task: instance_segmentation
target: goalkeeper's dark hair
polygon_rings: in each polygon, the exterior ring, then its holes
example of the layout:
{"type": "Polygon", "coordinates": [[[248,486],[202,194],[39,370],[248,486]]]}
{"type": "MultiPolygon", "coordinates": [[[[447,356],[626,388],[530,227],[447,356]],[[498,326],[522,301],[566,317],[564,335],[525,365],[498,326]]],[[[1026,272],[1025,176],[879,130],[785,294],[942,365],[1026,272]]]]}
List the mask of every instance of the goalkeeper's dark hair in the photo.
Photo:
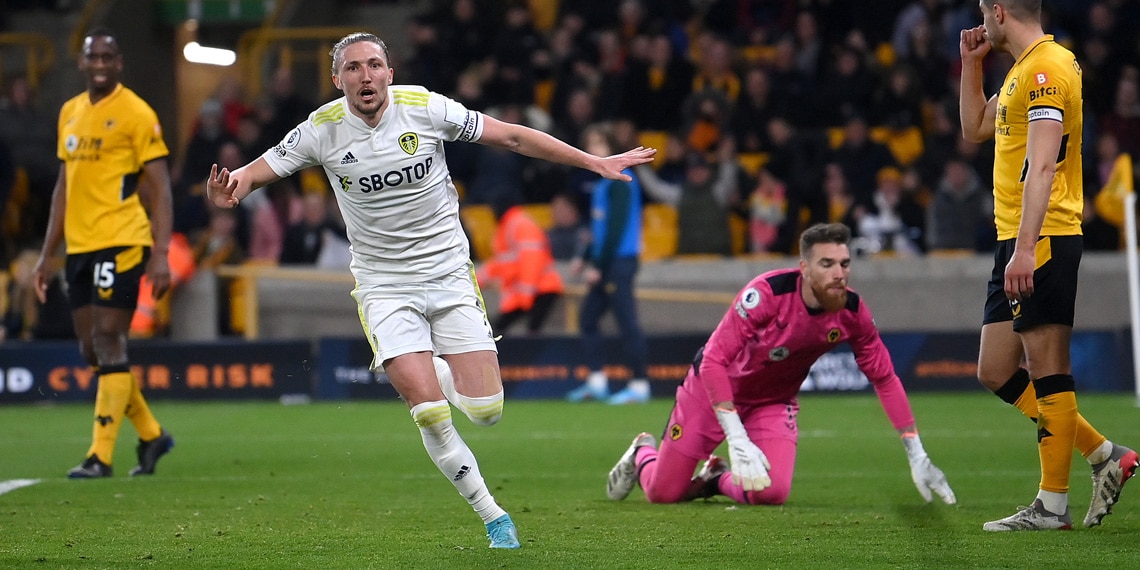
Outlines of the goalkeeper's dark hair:
{"type": "Polygon", "coordinates": [[[851,236],[851,230],[845,224],[839,223],[820,223],[811,226],[802,233],[800,240],[800,247],[801,257],[806,260],[815,244],[828,243],[846,245],[850,242],[851,236]]]}
{"type": "Polygon", "coordinates": [[[346,48],[350,45],[361,42],[370,42],[375,44],[380,47],[384,54],[386,64],[390,67],[392,63],[388,48],[383,40],[374,34],[366,32],[355,32],[345,36],[336,43],[330,51],[331,63],[331,71],[333,75],[337,74],[340,65],[343,61],[343,55],[346,48]]]}

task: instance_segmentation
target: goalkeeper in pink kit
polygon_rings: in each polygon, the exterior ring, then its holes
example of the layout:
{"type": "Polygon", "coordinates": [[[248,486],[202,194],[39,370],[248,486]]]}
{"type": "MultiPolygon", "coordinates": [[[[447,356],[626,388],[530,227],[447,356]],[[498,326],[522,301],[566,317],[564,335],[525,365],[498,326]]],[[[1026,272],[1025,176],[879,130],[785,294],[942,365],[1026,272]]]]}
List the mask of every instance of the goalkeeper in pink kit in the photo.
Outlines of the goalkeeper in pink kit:
{"type": "Polygon", "coordinates": [[[800,268],[770,271],[753,279],[739,294],[700,352],[680,388],[660,448],[651,434],[640,433],[609,474],[606,491],[610,499],[623,500],[639,483],[651,503],[673,503],[722,494],[744,504],[783,504],[790,493],[797,447],[797,394],[814,361],[843,341],[852,347],[858,365],[874,387],[889,420],[900,435],[911,469],[912,479],[927,503],[937,494],[948,505],[957,501],[941,470],[930,461],[919,438],[910,404],[868,309],[857,294],[847,288],[851,257],[849,251],[850,230],[842,224],[817,224],[802,233],[800,268]],[[725,440],[730,451],[728,460],[710,454],[725,440]],[[703,458],[706,463],[696,476],[692,475],[703,458]]]}

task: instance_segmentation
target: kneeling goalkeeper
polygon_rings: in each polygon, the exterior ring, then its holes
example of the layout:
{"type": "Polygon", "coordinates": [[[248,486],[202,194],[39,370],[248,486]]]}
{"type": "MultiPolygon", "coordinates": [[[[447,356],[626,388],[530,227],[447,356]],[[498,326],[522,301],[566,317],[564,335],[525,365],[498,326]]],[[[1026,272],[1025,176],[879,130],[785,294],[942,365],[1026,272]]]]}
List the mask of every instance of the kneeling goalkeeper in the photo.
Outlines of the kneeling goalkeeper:
{"type": "Polygon", "coordinates": [[[639,483],[651,503],[673,503],[722,494],[742,504],[784,504],[790,493],[797,447],[797,394],[813,363],[842,341],[852,346],[858,366],[873,384],[887,416],[900,435],[917,489],[928,503],[936,493],[948,505],[957,501],[942,471],[930,461],[919,438],[911,407],[867,306],[847,286],[851,260],[849,250],[850,230],[842,224],[817,224],[802,233],[800,268],[776,270],[755,277],[739,294],[698,355],[676,396],[676,402],[659,449],[653,435],[640,433],[609,474],[606,491],[611,500],[623,500],[639,483]],[[728,443],[729,461],[711,454],[724,440],[728,443]],[[699,474],[693,475],[700,460],[707,459],[699,474]]]}

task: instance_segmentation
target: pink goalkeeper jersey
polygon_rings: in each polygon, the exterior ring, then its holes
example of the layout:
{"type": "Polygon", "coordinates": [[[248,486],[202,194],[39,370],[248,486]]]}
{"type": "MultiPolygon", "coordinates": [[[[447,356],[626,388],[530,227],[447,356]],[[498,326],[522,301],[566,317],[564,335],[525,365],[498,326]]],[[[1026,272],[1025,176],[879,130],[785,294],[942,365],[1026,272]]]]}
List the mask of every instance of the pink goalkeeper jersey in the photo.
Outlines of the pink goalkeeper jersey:
{"type": "Polygon", "coordinates": [[[852,347],[858,366],[873,385],[889,418],[897,430],[915,423],[907,397],[868,309],[857,294],[849,290],[846,308],[836,313],[808,310],[800,293],[801,276],[799,269],[781,269],[759,275],[739,292],[733,304],[705,344],[697,373],[689,375],[685,382],[691,390],[702,386],[712,404],[729,401],[737,405],[760,405],[793,402],[813,363],[844,341],[852,347]]]}

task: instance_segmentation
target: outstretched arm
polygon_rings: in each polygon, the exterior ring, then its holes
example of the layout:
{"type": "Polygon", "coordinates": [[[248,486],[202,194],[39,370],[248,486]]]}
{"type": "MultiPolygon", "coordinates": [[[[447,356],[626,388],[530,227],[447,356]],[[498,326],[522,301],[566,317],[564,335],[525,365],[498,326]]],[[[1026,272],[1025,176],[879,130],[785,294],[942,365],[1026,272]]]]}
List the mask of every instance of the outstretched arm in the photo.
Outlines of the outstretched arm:
{"type": "Polygon", "coordinates": [[[484,114],[485,120],[481,137],[477,142],[483,144],[502,147],[527,156],[592,171],[606,178],[628,182],[633,178],[621,172],[627,168],[652,161],[657,151],[651,148],[638,147],[623,153],[605,157],[599,157],[585,152],[561,141],[546,133],[525,126],[504,122],[484,114]]]}
{"type": "Polygon", "coordinates": [[[259,158],[232,172],[224,167],[219,171],[217,164],[213,164],[206,186],[207,196],[212,203],[221,208],[233,208],[245,197],[257,188],[267,185],[280,179],[263,158],[259,158]]]}

